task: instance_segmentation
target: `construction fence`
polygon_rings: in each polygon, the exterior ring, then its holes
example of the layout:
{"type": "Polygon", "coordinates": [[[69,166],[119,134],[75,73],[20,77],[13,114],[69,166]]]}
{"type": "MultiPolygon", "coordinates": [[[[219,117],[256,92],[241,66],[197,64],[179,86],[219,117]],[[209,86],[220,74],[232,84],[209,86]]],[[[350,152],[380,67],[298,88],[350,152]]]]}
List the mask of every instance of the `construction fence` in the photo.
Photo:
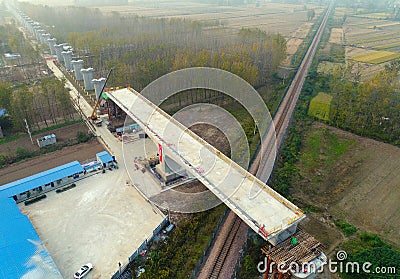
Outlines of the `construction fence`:
{"type": "Polygon", "coordinates": [[[152,234],[148,236],[134,253],[129,257],[127,262],[123,264],[121,262],[119,268],[119,270],[110,278],[113,279],[119,279],[132,278],[132,275],[130,275],[127,269],[130,263],[134,261],[141,253],[149,247],[155,236],[157,236],[169,221],[169,219],[167,215],[158,226],[153,230],[152,234]]]}

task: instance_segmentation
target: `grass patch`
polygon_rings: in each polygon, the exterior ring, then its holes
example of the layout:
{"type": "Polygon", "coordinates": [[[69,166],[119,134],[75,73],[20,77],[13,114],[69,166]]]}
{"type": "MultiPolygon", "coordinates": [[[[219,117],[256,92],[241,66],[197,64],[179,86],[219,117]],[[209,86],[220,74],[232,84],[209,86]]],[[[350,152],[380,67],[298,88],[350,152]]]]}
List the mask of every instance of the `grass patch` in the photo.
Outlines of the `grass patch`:
{"type": "Polygon", "coordinates": [[[308,115],[327,121],[330,120],[330,115],[331,103],[333,98],[331,95],[321,92],[318,95],[311,100],[308,111],[308,115]]]}
{"type": "Polygon", "coordinates": [[[392,52],[386,51],[377,51],[377,52],[356,56],[350,59],[352,60],[365,63],[372,64],[378,64],[393,60],[399,58],[400,58],[400,54],[392,52]]]}
{"type": "Polygon", "coordinates": [[[318,129],[316,128],[311,130],[311,132],[305,140],[305,145],[301,153],[300,161],[302,166],[302,170],[309,173],[313,171],[318,168],[329,169],[332,164],[354,143],[354,140],[350,140],[339,137],[334,133],[325,128],[326,129],[318,129]]]}
{"type": "Polygon", "coordinates": [[[337,63],[328,61],[323,61],[319,63],[318,66],[317,72],[320,73],[327,74],[331,74],[336,71],[341,69],[340,68],[345,64],[341,63],[337,63]]]}
{"type": "MultiPolygon", "coordinates": [[[[34,131],[32,132],[32,136],[35,135],[46,132],[61,128],[67,126],[82,122],[81,118],[76,120],[67,121],[56,125],[54,125],[40,130],[34,131]]],[[[0,139],[0,145],[5,143],[17,140],[24,136],[28,136],[27,135],[26,133],[21,133],[19,134],[15,134],[11,136],[8,136],[2,139],[0,139]]]]}
{"type": "MultiPolygon", "coordinates": [[[[150,248],[151,259],[143,263],[137,263],[137,265],[142,265],[146,271],[140,278],[157,278],[161,279],[165,278],[189,278],[204,250],[209,242],[216,227],[226,209],[226,205],[221,205],[213,209],[205,212],[194,214],[192,218],[188,221],[180,223],[171,233],[166,242],[159,242],[150,248]]],[[[131,270],[134,270],[135,266],[130,266],[131,270]]]]}
{"type": "Polygon", "coordinates": [[[354,226],[342,220],[337,220],[336,222],[335,220],[335,225],[343,232],[346,237],[350,236],[356,233],[358,229],[354,226]]]}
{"type": "Polygon", "coordinates": [[[48,127],[47,127],[43,129],[32,132],[32,135],[35,135],[46,132],[61,128],[67,126],[78,123],[82,122],[81,118],[76,120],[67,121],[59,124],[58,124],[48,127]]]}
{"type": "Polygon", "coordinates": [[[383,278],[388,279],[395,278],[399,278],[400,270],[400,252],[396,250],[384,242],[375,234],[364,232],[362,232],[355,238],[350,239],[342,245],[341,249],[347,252],[348,256],[345,262],[358,262],[360,266],[360,273],[341,273],[341,277],[345,279],[368,279],[383,278]],[[362,270],[362,266],[364,262],[369,262],[373,265],[369,267],[370,273],[367,273],[362,270]],[[382,271],[382,267],[385,267],[387,272],[378,274],[376,268],[380,268],[382,271]],[[392,267],[390,271],[386,268],[392,267]]]}
{"type": "Polygon", "coordinates": [[[13,141],[18,139],[22,136],[26,134],[16,134],[11,136],[10,136],[0,139],[0,145],[5,143],[13,141]]]}

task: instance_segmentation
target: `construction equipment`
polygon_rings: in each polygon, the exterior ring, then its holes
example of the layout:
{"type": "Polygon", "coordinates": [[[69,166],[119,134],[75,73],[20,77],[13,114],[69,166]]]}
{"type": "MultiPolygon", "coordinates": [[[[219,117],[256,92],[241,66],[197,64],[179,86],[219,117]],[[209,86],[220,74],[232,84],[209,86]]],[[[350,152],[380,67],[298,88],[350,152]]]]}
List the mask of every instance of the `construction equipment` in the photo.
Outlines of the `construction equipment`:
{"type": "Polygon", "coordinates": [[[100,104],[102,97],[103,90],[104,90],[111,73],[114,68],[111,68],[106,78],[106,80],[104,84],[97,100],[93,108],[92,114],[88,117],[91,120],[98,126],[101,126],[102,122],[101,120],[98,120],[97,109],[100,105],[100,104]]]}

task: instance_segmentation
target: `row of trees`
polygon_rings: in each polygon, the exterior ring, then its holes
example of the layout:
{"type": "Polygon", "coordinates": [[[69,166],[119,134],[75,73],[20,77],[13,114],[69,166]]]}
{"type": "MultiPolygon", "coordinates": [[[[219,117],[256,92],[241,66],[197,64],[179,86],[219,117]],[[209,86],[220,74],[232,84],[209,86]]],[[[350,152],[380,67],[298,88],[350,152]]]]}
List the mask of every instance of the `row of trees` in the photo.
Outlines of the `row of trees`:
{"type": "Polygon", "coordinates": [[[4,25],[0,25],[0,50],[1,54],[8,52],[18,52],[22,56],[28,60],[37,62],[40,57],[39,50],[32,47],[25,39],[23,35],[14,25],[10,24],[6,24],[4,25]]]}
{"type": "Polygon", "coordinates": [[[64,86],[65,81],[49,78],[41,80],[40,84],[30,87],[24,86],[14,89],[8,83],[0,81],[0,107],[5,109],[10,116],[12,123],[13,129],[17,131],[24,129],[25,124],[24,119],[27,119],[32,130],[38,130],[69,120],[73,120],[75,116],[75,112],[69,97],[69,95],[64,86]]]}
{"type": "Polygon", "coordinates": [[[10,68],[6,67],[0,69],[0,79],[4,81],[14,82],[18,83],[22,82],[26,84],[34,80],[37,80],[46,75],[47,75],[45,63],[40,55],[39,48],[35,47],[35,48],[25,39],[23,34],[14,24],[5,24],[0,26],[0,55],[9,52],[19,53],[22,57],[4,62],[15,67],[10,68]]]}
{"type": "Polygon", "coordinates": [[[24,4],[23,9],[33,18],[39,19],[49,26],[53,26],[57,30],[58,38],[65,39],[75,48],[76,55],[84,59],[86,65],[95,68],[97,73],[104,76],[110,67],[116,68],[109,84],[117,86],[128,83],[139,90],[145,87],[148,83],[170,71],[192,66],[207,66],[225,69],[239,75],[254,85],[261,86],[273,74],[286,53],[286,40],[279,34],[267,34],[258,30],[243,29],[241,32],[217,28],[206,29],[204,23],[180,19],[165,19],[144,18],[136,16],[122,16],[116,13],[104,15],[97,10],[91,10],[71,7],[64,9],[60,9],[24,4]]]}
{"type": "Polygon", "coordinates": [[[375,75],[371,80],[361,83],[344,80],[346,73],[352,72],[351,70],[344,68],[336,70],[330,77],[329,88],[334,97],[331,112],[331,116],[332,122],[335,126],[352,131],[360,135],[374,138],[396,144],[400,144],[400,102],[399,89],[397,80],[400,69],[400,59],[386,66],[384,70],[375,75]]]}

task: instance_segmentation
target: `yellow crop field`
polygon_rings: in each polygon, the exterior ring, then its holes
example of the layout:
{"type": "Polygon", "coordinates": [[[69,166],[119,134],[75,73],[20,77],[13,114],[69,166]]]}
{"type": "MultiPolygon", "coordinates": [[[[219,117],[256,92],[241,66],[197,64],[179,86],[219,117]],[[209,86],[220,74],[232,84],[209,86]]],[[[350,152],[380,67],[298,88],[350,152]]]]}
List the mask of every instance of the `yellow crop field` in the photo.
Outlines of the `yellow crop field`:
{"type": "Polygon", "coordinates": [[[313,116],[322,120],[326,120],[326,121],[330,119],[330,115],[331,103],[333,98],[331,95],[321,92],[318,95],[311,100],[308,111],[308,115],[313,116]]]}
{"type": "Polygon", "coordinates": [[[352,60],[365,63],[374,64],[378,64],[400,58],[400,54],[398,53],[391,52],[385,51],[378,51],[370,53],[361,55],[350,58],[352,60]]]}

